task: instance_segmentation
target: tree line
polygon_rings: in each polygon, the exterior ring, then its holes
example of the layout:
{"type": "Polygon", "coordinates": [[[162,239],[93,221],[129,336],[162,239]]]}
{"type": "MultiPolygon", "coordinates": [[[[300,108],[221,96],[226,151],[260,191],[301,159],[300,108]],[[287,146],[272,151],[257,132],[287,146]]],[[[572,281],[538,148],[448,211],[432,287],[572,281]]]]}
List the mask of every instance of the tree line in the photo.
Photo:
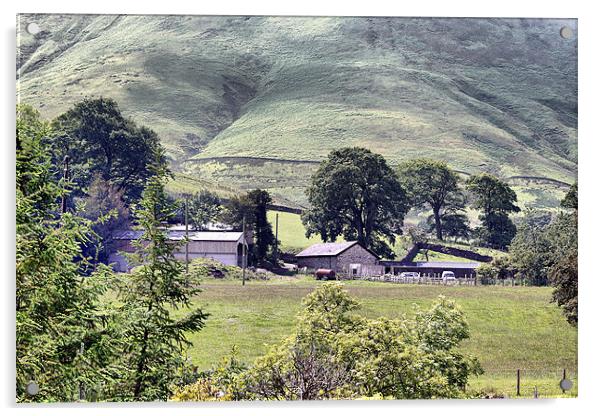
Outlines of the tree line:
{"type": "Polygon", "coordinates": [[[389,166],[383,157],[363,148],[344,148],[332,151],[313,176],[307,192],[310,208],[302,215],[308,236],[318,235],[325,241],[335,241],[340,235],[348,240],[356,240],[383,257],[392,258],[396,237],[402,234],[405,216],[411,208],[428,209],[431,213],[427,221],[438,239],[451,238],[476,239],[480,245],[501,249],[506,249],[516,234],[516,228],[509,215],[520,211],[516,194],[507,183],[492,175],[485,173],[473,175],[464,182],[445,162],[426,159],[417,159],[404,162],[395,169],[389,166]],[[470,228],[466,210],[468,205],[479,211],[481,225],[474,230],[470,228]]]}
{"type": "Polygon", "coordinates": [[[489,264],[481,265],[478,272],[482,280],[509,279],[520,279],[532,285],[539,286],[554,285],[552,300],[561,307],[568,322],[576,326],[578,321],[578,186],[576,182],[569,190],[561,202],[563,210],[560,214],[554,217],[547,212],[528,211],[518,223],[518,230],[508,249],[508,255],[496,258],[489,264]]]}

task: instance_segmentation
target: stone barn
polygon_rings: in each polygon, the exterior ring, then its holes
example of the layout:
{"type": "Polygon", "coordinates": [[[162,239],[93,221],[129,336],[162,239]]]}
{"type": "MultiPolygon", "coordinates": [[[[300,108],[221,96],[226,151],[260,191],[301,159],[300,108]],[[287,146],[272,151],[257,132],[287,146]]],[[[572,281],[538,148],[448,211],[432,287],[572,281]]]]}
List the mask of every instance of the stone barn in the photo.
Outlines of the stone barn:
{"type": "Polygon", "coordinates": [[[338,273],[349,273],[362,267],[375,266],[379,266],[379,258],[375,253],[359,244],[356,240],[348,242],[321,243],[312,245],[296,255],[299,269],[306,267],[313,270],[320,269],[331,269],[338,273]]]}
{"type": "MultiPolygon", "coordinates": [[[[189,231],[188,235],[189,241],[188,245],[189,257],[189,261],[200,257],[213,259],[227,265],[242,266],[243,247],[245,243],[242,232],[236,231],[189,231]]],[[[122,253],[133,252],[132,241],[139,239],[142,235],[142,231],[133,231],[129,230],[118,233],[114,238],[114,249],[109,256],[109,262],[113,264],[114,270],[124,272],[129,270],[129,266],[125,257],[122,253]]],[[[167,230],[169,240],[175,242],[184,240],[186,233],[181,230],[167,230]]],[[[174,257],[179,260],[185,260],[185,251],[186,247],[183,243],[174,253],[174,257]]]]}

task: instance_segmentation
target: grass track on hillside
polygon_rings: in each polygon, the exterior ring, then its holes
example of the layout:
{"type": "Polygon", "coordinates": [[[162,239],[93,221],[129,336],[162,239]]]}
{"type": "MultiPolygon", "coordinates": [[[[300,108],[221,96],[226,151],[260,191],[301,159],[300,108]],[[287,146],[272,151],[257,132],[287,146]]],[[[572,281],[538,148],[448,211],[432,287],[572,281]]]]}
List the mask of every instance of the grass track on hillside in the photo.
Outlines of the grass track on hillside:
{"type": "MultiPolygon", "coordinates": [[[[386,316],[392,318],[413,314],[413,303],[426,308],[440,293],[455,300],[466,314],[472,337],[461,346],[465,351],[478,357],[485,371],[485,375],[471,381],[470,388],[494,391],[513,396],[517,367],[524,371],[524,395],[531,394],[536,384],[542,396],[561,395],[558,385],[563,367],[574,380],[577,364],[577,331],[568,325],[555,305],[550,303],[551,289],[530,287],[455,287],[408,285],[356,281],[345,282],[345,286],[353,296],[359,299],[362,305],[361,314],[370,317],[386,316]]],[[[277,343],[293,331],[296,321],[296,315],[301,307],[301,299],[319,284],[308,277],[297,279],[286,278],[267,281],[253,281],[242,287],[240,281],[208,281],[203,285],[204,291],[193,303],[211,314],[205,329],[189,337],[194,345],[189,352],[193,362],[203,369],[208,369],[223,356],[228,355],[233,345],[238,345],[241,360],[249,363],[267,351],[269,345],[277,343]]],[[[576,385],[571,394],[576,394],[576,385]]]]}

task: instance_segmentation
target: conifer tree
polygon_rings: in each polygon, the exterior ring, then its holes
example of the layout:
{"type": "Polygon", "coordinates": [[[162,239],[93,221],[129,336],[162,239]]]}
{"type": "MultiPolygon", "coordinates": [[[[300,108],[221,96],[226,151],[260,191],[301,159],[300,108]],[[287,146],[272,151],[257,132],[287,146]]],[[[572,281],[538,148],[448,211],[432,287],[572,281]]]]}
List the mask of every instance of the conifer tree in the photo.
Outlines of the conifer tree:
{"type": "Polygon", "coordinates": [[[176,317],[174,311],[181,308],[189,308],[191,297],[201,291],[191,276],[184,273],[183,265],[174,258],[173,250],[178,245],[170,241],[164,226],[177,209],[165,194],[164,183],[169,174],[160,151],[156,156],[155,161],[149,168],[154,173],[147,182],[141,201],[133,212],[141,236],[134,244],[137,252],[130,256],[130,261],[138,265],[131,274],[125,276],[120,287],[120,299],[123,303],[121,310],[122,321],[120,325],[125,346],[123,366],[129,369],[120,388],[124,400],[146,401],[153,400],[167,400],[173,386],[191,369],[184,355],[187,346],[191,345],[186,336],[186,332],[201,330],[208,315],[197,308],[182,317],[176,317]]]}
{"type": "Polygon", "coordinates": [[[110,318],[110,307],[102,303],[102,296],[110,285],[111,272],[102,266],[90,274],[88,269],[91,265],[82,253],[82,247],[90,238],[93,223],[70,213],[58,214],[58,200],[64,191],[62,185],[54,181],[53,169],[48,150],[43,140],[50,132],[49,124],[41,119],[36,111],[26,106],[18,106],[17,111],[16,185],[16,391],[17,401],[69,401],[84,398],[100,383],[110,383],[117,344],[110,342],[111,329],[107,324],[110,318]],[[37,385],[40,391],[34,395],[27,394],[27,385],[31,383],[37,385]]]}

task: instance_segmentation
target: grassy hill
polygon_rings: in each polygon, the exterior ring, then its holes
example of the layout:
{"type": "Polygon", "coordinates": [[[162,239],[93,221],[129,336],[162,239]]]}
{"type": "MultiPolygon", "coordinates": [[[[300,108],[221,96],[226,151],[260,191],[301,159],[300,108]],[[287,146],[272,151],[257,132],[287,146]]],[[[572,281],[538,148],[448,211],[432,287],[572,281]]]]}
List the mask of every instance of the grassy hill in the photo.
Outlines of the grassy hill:
{"type": "Polygon", "coordinates": [[[318,162],[332,149],[343,146],[364,146],[384,155],[393,165],[412,157],[430,157],[448,161],[454,169],[469,173],[488,171],[505,178],[519,177],[516,186],[525,186],[530,177],[544,178],[543,184],[532,181],[521,195],[538,206],[557,205],[555,181],[574,182],[577,170],[577,106],[576,37],[567,41],[559,36],[559,29],[566,24],[576,30],[575,20],[492,19],[342,18],[308,18],[180,16],[21,15],[18,26],[18,100],[37,106],[46,117],[54,117],[85,96],[109,96],[117,100],[125,114],[159,132],[177,170],[190,177],[213,183],[219,187],[245,189],[260,187],[301,206],[306,201],[302,191],[318,162]],[[29,21],[36,21],[43,31],[34,37],[23,29],[29,21]]]}

